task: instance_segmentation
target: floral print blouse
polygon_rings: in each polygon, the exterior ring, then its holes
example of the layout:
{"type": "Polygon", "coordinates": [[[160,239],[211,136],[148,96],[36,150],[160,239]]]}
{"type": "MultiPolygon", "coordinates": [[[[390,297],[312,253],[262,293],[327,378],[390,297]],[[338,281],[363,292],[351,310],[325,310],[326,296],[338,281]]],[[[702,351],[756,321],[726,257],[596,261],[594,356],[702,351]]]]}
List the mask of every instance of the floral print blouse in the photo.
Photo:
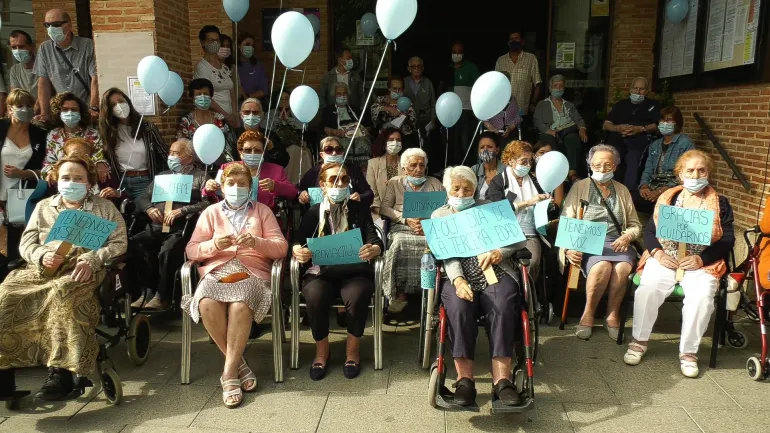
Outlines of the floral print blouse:
{"type": "Polygon", "coordinates": [[[54,164],[60,159],[64,157],[63,148],[66,141],[73,138],[83,138],[91,143],[96,151],[92,158],[93,163],[105,162],[102,139],[97,129],[89,127],[79,131],[68,133],[64,131],[64,128],[55,128],[48,133],[46,144],[46,154],[41,172],[44,178],[52,168],[54,164]]]}
{"type": "MultiPolygon", "coordinates": [[[[213,115],[212,123],[220,129],[224,135],[226,144],[225,147],[225,152],[228,161],[233,161],[235,156],[233,153],[235,151],[235,137],[233,132],[222,114],[211,111],[213,115]]],[[[181,117],[177,129],[177,138],[186,138],[192,140],[197,129],[201,126],[194,118],[194,111],[181,117]]]]}
{"type": "MultiPolygon", "coordinates": [[[[397,108],[397,103],[389,104],[389,97],[385,95],[376,98],[375,102],[372,104],[371,109],[372,118],[375,128],[379,129],[383,128],[401,115],[395,116],[383,108],[388,106],[397,108]]],[[[406,117],[400,128],[401,132],[405,135],[410,135],[417,132],[417,118],[414,109],[410,106],[406,113],[406,117]]]]}

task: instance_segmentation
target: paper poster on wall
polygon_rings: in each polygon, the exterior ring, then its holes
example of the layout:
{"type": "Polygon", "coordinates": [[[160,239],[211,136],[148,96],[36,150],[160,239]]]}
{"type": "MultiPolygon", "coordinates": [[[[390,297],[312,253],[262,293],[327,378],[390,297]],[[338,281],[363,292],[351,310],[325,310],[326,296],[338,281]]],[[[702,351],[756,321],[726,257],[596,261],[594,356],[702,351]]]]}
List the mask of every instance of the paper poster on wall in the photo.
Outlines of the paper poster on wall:
{"type": "Polygon", "coordinates": [[[756,63],[756,48],[761,4],[761,0],[710,0],[709,5],[709,12],[703,69],[705,71],[712,71],[756,63]]]}
{"type": "Polygon", "coordinates": [[[556,64],[555,68],[560,69],[570,69],[574,68],[575,64],[575,54],[576,44],[573,42],[557,42],[556,55],[556,64]]]}
{"type": "Polygon", "coordinates": [[[609,15],[610,0],[591,0],[591,17],[608,17],[609,15]]]}
{"type": "MultiPolygon", "coordinates": [[[[266,52],[274,52],[271,40],[272,27],[277,18],[283,13],[289,11],[295,11],[307,16],[310,15],[315,15],[321,21],[321,13],[319,8],[262,8],[262,49],[266,52]]],[[[315,35],[315,42],[313,47],[313,51],[320,51],[320,30],[319,33],[315,35]]]]}
{"type": "Polygon", "coordinates": [[[137,77],[129,77],[127,79],[127,83],[128,95],[134,107],[140,114],[144,114],[146,116],[152,116],[156,115],[155,95],[148,95],[144,88],[139,81],[137,77]]]}
{"type": "Polygon", "coordinates": [[[375,45],[375,36],[366,36],[363,31],[360,20],[356,20],[356,44],[359,46],[371,46],[375,45]]]}
{"type": "Polygon", "coordinates": [[[664,20],[662,35],[662,40],[660,53],[659,78],[665,78],[690,74],[693,73],[697,31],[698,9],[698,0],[689,0],[689,11],[686,19],[679,23],[674,23],[667,19],[664,20]]]}

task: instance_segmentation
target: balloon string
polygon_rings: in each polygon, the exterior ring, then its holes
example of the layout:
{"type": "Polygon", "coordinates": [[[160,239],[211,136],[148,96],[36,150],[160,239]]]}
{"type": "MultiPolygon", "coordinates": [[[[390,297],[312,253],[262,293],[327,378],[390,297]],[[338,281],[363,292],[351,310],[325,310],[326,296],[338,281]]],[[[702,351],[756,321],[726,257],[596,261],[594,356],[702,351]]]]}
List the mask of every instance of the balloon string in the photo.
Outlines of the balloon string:
{"type": "Polygon", "coordinates": [[[482,124],[482,121],[480,121],[475,129],[473,137],[470,142],[465,157],[464,156],[462,163],[459,165],[464,165],[467,158],[469,154],[470,150],[473,146],[472,145],[475,139],[482,124]]]}
{"type": "Polygon", "coordinates": [[[366,81],[367,77],[366,76],[368,60],[368,47],[364,47],[364,56],[365,56],[363,80],[362,88],[362,92],[366,92],[366,81]]]}
{"type": "MultiPolygon", "coordinates": [[[[274,61],[272,75],[270,92],[269,99],[269,105],[267,115],[267,122],[266,124],[269,128],[271,116],[272,100],[274,96],[273,92],[274,88],[275,80],[276,65],[278,61],[277,55],[274,51],[274,61]]],[[[268,131],[266,129],[265,134],[266,138],[269,138],[268,131]]]]}
{"type": "MultiPolygon", "coordinates": [[[[353,146],[353,142],[356,137],[361,124],[362,119],[363,119],[372,94],[375,86],[376,78],[372,83],[365,102],[362,107],[362,111],[360,115],[355,129],[347,149],[346,150],[343,159],[343,165],[347,157],[350,150],[353,146]]],[[[382,67],[384,59],[385,59],[388,46],[392,41],[388,40],[384,49],[377,69],[374,76],[377,77],[382,67]]],[[[336,185],[339,185],[340,179],[339,173],[341,172],[342,168],[341,166],[337,176],[336,185]]]]}
{"type": "Polygon", "coordinates": [[[446,127],[446,142],[445,159],[445,163],[444,167],[445,169],[448,165],[448,158],[449,138],[449,127],[446,127]]]}
{"type": "MultiPolygon", "coordinates": [[[[278,92],[279,98],[282,93],[284,89],[287,75],[288,71],[288,68],[285,70],[282,82],[279,93],[278,92]]],[[[272,121],[268,121],[268,128],[266,132],[266,137],[269,137],[269,132],[272,131],[275,119],[278,116],[273,116],[273,117],[272,121]]],[[[278,107],[276,107],[276,112],[278,109],[278,107]]],[[[272,103],[272,99],[271,97],[271,101],[272,103]]]]}
{"type": "MultiPolygon", "coordinates": [[[[235,105],[238,106],[238,101],[240,97],[239,87],[240,81],[239,72],[238,53],[239,49],[236,45],[235,54],[235,91],[236,95],[235,100],[235,105]]],[[[235,22],[235,39],[237,43],[238,37],[238,22],[235,22]]]]}
{"type": "Polygon", "coordinates": [[[303,122],[302,132],[301,130],[300,151],[300,155],[299,166],[298,179],[297,183],[299,183],[299,181],[302,175],[302,167],[304,152],[304,134],[307,124],[303,122]]]}
{"type": "MultiPolygon", "coordinates": [[[[143,112],[140,117],[140,121],[137,127],[137,128],[133,141],[132,148],[134,148],[143,120],[144,114],[143,112]]],[[[121,180],[119,184],[118,191],[121,191],[122,185],[124,181],[126,174],[127,170],[124,170],[121,180]]],[[[126,165],[130,164],[133,153],[131,153],[127,162],[126,165]]]]}

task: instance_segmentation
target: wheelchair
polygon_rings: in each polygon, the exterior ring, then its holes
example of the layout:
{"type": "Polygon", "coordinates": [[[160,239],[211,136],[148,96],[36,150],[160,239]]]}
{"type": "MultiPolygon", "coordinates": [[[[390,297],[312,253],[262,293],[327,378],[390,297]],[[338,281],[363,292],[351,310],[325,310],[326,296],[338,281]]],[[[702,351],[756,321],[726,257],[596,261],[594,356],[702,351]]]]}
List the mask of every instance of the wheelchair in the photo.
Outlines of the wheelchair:
{"type": "MultiPolygon", "coordinates": [[[[515,350],[516,361],[513,370],[513,381],[519,391],[523,403],[518,406],[505,406],[498,400],[492,400],[491,414],[514,413],[523,413],[534,409],[534,366],[538,354],[539,326],[541,312],[534,287],[528,272],[531,254],[528,250],[523,249],[516,252],[515,258],[521,271],[521,289],[525,303],[520,313],[523,333],[522,344],[523,350],[515,350]]],[[[430,345],[433,329],[437,329],[437,358],[430,367],[430,378],[428,388],[428,402],[431,407],[450,410],[480,412],[478,405],[464,407],[454,402],[454,394],[446,386],[447,366],[445,356],[448,322],[445,307],[440,302],[440,289],[427,289],[427,302],[424,319],[426,323],[425,332],[421,333],[420,340],[421,349],[420,356],[425,363],[430,356],[430,345]],[[437,317],[434,307],[439,304],[437,317]]],[[[441,287],[442,277],[439,269],[436,276],[436,288],[441,287]]],[[[482,315],[477,322],[480,327],[487,322],[482,315]]]]}
{"type": "MultiPolygon", "coordinates": [[[[101,308],[101,320],[104,325],[118,327],[117,333],[113,335],[97,327],[94,332],[104,341],[100,341],[95,370],[105,396],[110,404],[119,406],[123,397],[122,383],[112,360],[108,355],[107,350],[117,345],[125,337],[127,344],[128,357],[137,365],[142,365],[147,358],[151,341],[151,333],[148,319],[140,314],[132,316],[130,309],[130,300],[119,280],[124,271],[126,255],[111,259],[104,264],[107,274],[97,289],[101,308]]],[[[77,375],[73,376],[74,384],[73,391],[64,399],[71,400],[85,394],[87,388],[95,386],[89,377],[77,375]]],[[[21,399],[31,394],[31,391],[16,391],[14,396],[5,402],[8,410],[19,410],[21,399]]],[[[23,260],[19,259],[8,264],[8,271],[19,269],[27,263],[23,260]]]]}
{"type": "MultiPolygon", "coordinates": [[[[283,316],[283,308],[280,293],[283,265],[283,258],[273,261],[271,275],[271,292],[272,296],[271,309],[274,373],[274,382],[279,383],[284,382],[283,367],[283,355],[282,346],[285,336],[283,316]]],[[[188,314],[183,314],[182,321],[182,339],[180,381],[183,385],[190,384],[192,332],[191,333],[192,321],[188,314]]],[[[192,261],[186,261],[180,272],[183,292],[183,296],[192,296],[199,279],[198,269],[199,263],[192,261]]]]}

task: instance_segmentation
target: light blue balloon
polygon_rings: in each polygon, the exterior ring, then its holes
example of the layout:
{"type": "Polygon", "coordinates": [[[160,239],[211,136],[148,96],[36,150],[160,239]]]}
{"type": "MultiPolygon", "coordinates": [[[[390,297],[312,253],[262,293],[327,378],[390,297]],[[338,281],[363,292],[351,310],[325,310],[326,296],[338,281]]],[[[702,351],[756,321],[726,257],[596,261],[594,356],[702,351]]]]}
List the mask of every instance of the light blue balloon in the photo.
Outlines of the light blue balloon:
{"type": "Polygon", "coordinates": [[[378,0],[376,4],[376,11],[377,21],[385,38],[389,40],[394,40],[410,27],[414,20],[417,13],[417,0],[378,0]]]}
{"type": "Polygon", "coordinates": [[[315,90],[308,86],[303,85],[294,89],[290,95],[289,101],[291,110],[293,114],[297,119],[306,124],[312,121],[319,109],[319,99],[315,90]]]}
{"type": "Polygon", "coordinates": [[[459,96],[453,92],[446,92],[439,97],[436,103],[436,115],[442,125],[447,128],[453,127],[461,117],[462,113],[462,102],[459,96]]]}
{"type": "Polygon", "coordinates": [[[197,156],[205,165],[213,164],[220,156],[223,152],[225,144],[225,137],[221,130],[216,126],[212,124],[207,124],[199,127],[195,132],[193,138],[193,145],[197,156]]]}
{"type": "Polygon", "coordinates": [[[376,15],[370,12],[363,15],[361,19],[361,27],[363,32],[365,36],[370,37],[375,35],[379,27],[377,20],[376,15]]]}
{"type": "Polygon", "coordinates": [[[492,71],[484,74],[479,77],[474,84],[471,91],[471,104],[475,115],[479,120],[486,121],[503,110],[508,103],[511,97],[511,88],[510,81],[501,73],[496,71],[492,71]]]}
{"type": "Polygon", "coordinates": [[[175,105],[179,101],[183,94],[184,90],[184,84],[180,76],[176,72],[169,71],[167,81],[163,88],[158,93],[158,94],[165,104],[170,107],[175,105]]]}
{"type": "Polygon", "coordinates": [[[308,14],[306,16],[310,22],[313,29],[315,35],[318,35],[320,31],[321,24],[320,20],[318,16],[314,14],[308,14]]]}
{"type": "Polygon", "coordinates": [[[687,15],[689,10],[688,0],[672,0],[667,4],[666,11],[666,17],[672,22],[677,23],[681,22],[687,15]]]}
{"type": "Polygon", "coordinates": [[[569,164],[565,155],[558,151],[552,151],[544,154],[539,160],[537,164],[537,179],[544,192],[549,193],[553,192],[560,184],[564,182],[569,171],[569,164]]]}
{"type": "Polygon", "coordinates": [[[288,68],[295,68],[306,60],[313,48],[315,41],[315,37],[311,23],[304,15],[294,11],[289,11],[280,15],[274,23],[271,32],[271,41],[276,54],[283,65],[288,68]]]}
{"type": "Polygon", "coordinates": [[[141,84],[147,93],[152,94],[158,93],[164,86],[169,76],[168,66],[160,57],[154,56],[145,56],[139,63],[137,67],[137,75],[141,84]]]}
{"type": "Polygon", "coordinates": [[[245,16],[248,11],[249,5],[249,0],[223,0],[223,4],[225,11],[230,19],[235,22],[241,21],[245,16]]]}
{"type": "Polygon", "coordinates": [[[404,112],[408,111],[408,109],[412,106],[411,101],[408,97],[402,96],[398,99],[397,104],[397,106],[399,110],[399,111],[404,112]]]}

